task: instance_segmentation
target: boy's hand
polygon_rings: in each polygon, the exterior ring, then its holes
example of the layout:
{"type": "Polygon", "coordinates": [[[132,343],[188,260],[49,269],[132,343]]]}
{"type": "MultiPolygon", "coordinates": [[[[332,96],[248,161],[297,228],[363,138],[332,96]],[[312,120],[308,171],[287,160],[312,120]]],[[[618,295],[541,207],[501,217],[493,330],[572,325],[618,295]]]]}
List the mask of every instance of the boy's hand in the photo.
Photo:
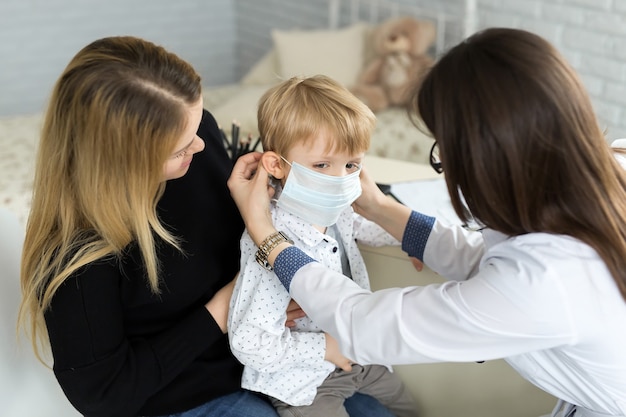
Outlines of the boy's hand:
{"type": "Polygon", "coordinates": [[[292,328],[296,326],[295,320],[306,316],[305,312],[301,309],[299,305],[292,299],[289,304],[287,308],[287,319],[285,325],[287,327],[292,328]]]}
{"type": "Polygon", "coordinates": [[[424,266],[423,262],[418,259],[413,257],[409,257],[409,258],[415,269],[419,272],[420,272],[423,270],[423,266],[424,266]]]}
{"type": "Polygon", "coordinates": [[[352,361],[344,356],[343,355],[340,350],[337,341],[331,336],[328,333],[324,333],[326,338],[326,348],[325,359],[345,371],[352,371],[352,361]]]}

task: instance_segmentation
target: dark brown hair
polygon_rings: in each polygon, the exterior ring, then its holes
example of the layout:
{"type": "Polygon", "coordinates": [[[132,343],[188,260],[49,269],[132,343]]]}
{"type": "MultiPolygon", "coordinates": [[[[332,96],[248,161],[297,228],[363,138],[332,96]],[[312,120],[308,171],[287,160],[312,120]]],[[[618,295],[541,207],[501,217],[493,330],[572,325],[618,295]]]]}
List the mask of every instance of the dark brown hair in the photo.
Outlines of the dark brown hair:
{"type": "Polygon", "coordinates": [[[447,185],[455,211],[464,221],[469,217],[462,205],[461,193],[473,217],[488,227],[511,236],[537,232],[570,235],[592,246],[606,263],[626,300],[626,175],[617,161],[598,124],[589,97],[575,72],[553,46],[539,36],[523,30],[494,28],[477,33],[445,54],[424,78],[412,104],[414,116],[419,117],[438,143],[447,185]]]}

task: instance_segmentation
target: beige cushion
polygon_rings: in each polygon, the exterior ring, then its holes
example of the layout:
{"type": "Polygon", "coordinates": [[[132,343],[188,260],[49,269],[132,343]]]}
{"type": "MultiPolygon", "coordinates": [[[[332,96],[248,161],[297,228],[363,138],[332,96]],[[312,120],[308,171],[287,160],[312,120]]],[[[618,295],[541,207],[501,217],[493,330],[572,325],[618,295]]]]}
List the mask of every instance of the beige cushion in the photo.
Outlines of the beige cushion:
{"type": "Polygon", "coordinates": [[[253,66],[241,79],[241,85],[265,85],[274,83],[280,81],[280,77],[278,73],[278,55],[275,48],[273,47],[258,61],[253,66]]]}
{"type": "MultiPolygon", "coordinates": [[[[223,128],[226,134],[230,136],[232,123],[234,120],[240,125],[240,137],[242,138],[250,134],[254,137],[258,137],[257,116],[257,112],[258,102],[261,97],[271,86],[271,84],[263,85],[248,85],[242,86],[231,94],[228,99],[213,108],[207,107],[214,116],[219,125],[223,128]]],[[[204,93],[209,95],[213,93],[209,90],[204,93]]]]}
{"type": "Polygon", "coordinates": [[[278,73],[283,80],[294,76],[309,76],[319,74],[324,74],[349,87],[355,83],[359,74],[362,69],[364,60],[363,55],[367,24],[363,23],[358,23],[345,28],[336,30],[310,30],[306,31],[296,30],[289,31],[273,30],[272,35],[277,55],[278,73]]]}

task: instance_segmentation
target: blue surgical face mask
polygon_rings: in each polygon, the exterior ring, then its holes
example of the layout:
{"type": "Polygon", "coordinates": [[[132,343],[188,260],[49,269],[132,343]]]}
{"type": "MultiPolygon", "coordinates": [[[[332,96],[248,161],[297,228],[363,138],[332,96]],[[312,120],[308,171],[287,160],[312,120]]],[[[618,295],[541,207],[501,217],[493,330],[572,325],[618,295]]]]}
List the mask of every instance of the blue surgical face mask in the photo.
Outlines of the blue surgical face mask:
{"type": "Polygon", "coordinates": [[[276,205],[312,224],[325,227],[335,224],[340,214],[356,200],[361,195],[360,170],[345,176],[330,176],[305,167],[295,162],[291,163],[282,158],[292,167],[281,192],[276,199],[276,205]]]}

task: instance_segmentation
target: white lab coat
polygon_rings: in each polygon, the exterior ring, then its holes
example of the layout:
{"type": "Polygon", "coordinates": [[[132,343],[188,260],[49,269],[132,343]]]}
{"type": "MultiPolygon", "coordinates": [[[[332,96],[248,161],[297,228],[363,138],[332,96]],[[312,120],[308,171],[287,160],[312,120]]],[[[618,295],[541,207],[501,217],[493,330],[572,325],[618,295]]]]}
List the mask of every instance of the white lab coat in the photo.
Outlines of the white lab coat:
{"type": "Polygon", "coordinates": [[[510,238],[493,231],[473,232],[435,222],[424,251],[424,263],[451,281],[420,287],[394,288],[370,293],[315,262],[298,269],[291,282],[290,293],[308,315],[339,341],[346,356],[360,363],[402,364],[449,361],[454,362],[478,361],[503,358],[526,379],[556,397],[589,409],[613,415],[626,415],[626,304],[604,263],[591,247],[569,236],[537,233],[510,238]]]}

